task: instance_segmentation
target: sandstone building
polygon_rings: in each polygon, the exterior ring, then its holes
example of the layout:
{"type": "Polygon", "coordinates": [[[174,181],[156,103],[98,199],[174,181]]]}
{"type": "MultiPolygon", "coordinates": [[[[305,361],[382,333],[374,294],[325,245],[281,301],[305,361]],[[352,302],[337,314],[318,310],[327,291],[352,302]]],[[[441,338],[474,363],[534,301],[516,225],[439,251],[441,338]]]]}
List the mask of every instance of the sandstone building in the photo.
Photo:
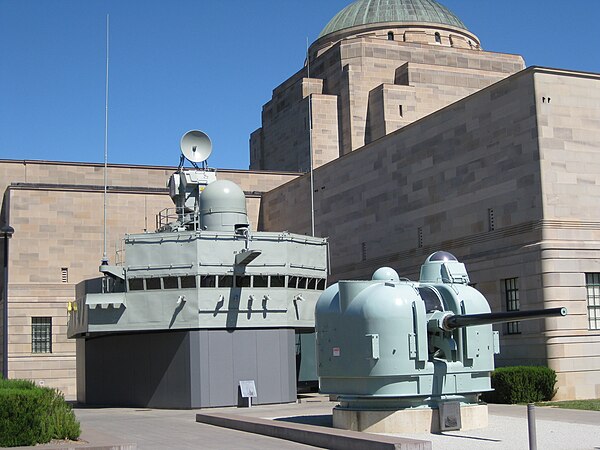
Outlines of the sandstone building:
{"type": "MultiPolygon", "coordinates": [[[[239,183],[247,193],[252,224],[259,229],[311,233],[311,183],[307,171],[312,167],[316,234],[330,237],[332,280],[369,277],[375,268],[389,264],[403,276],[417,278],[419,266],[431,252],[441,249],[452,252],[467,265],[471,278],[491,303],[493,311],[567,306],[569,316],[537,322],[514,322],[501,327],[501,352],[497,364],[544,364],[558,371],[558,398],[600,398],[600,212],[594,207],[600,198],[600,75],[536,67],[526,68],[521,56],[484,51],[482,43],[456,16],[434,0],[357,0],[335,16],[310,48],[308,64],[274,90],[272,99],[262,108],[262,126],[250,137],[251,171],[223,171],[220,176],[239,183]]],[[[8,294],[8,375],[44,381],[74,396],[74,344],[66,340],[67,307],[77,281],[95,276],[102,253],[102,209],[90,207],[101,203],[102,169],[101,165],[28,161],[1,161],[0,178],[4,194],[1,225],[11,225],[15,231],[8,243],[8,284],[3,276],[0,292],[8,294]]],[[[114,243],[126,232],[152,231],[154,214],[171,203],[163,184],[173,169],[161,167],[111,166],[109,170],[109,242],[114,243]]]]}

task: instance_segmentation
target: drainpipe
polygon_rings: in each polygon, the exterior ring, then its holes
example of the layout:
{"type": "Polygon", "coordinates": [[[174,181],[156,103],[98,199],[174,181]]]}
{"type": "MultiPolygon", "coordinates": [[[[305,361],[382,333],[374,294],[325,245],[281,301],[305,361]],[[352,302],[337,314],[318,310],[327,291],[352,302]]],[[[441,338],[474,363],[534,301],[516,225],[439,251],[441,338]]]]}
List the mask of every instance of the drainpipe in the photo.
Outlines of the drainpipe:
{"type": "Polygon", "coordinates": [[[4,239],[4,252],[3,267],[4,271],[3,276],[3,293],[2,291],[3,299],[3,378],[8,380],[8,272],[9,240],[14,233],[14,228],[7,224],[0,228],[0,232],[4,239]]]}

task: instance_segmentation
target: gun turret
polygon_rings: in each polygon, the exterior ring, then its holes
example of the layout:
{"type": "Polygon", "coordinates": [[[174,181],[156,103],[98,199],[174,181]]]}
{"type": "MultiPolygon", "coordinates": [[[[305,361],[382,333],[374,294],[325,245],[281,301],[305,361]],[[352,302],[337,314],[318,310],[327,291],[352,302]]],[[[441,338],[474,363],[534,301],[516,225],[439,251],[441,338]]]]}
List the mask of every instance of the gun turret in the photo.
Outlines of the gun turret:
{"type": "Polygon", "coordinates": [[[445,402],[460,402],[461,406],[479,406],[479,394],[491,390],[490,374],[494,369],[494,355],[500,352],[500,335],[490,325],[498,323],[565,316],[568,312],[564,307],[534,310],[492,313],[486,297],[472,286],[465,266],[448,252],[436,252],[428,257],[422,267],[419,282],[402,279],[392,268],[379,268],[370,281],[341,281],[331,286],[321,295],[316,308],[317,358],[321,393],[337,395],[340,402],[340,418],[351,411],[374,411],[423,407],[437,408],[445,402]]]}

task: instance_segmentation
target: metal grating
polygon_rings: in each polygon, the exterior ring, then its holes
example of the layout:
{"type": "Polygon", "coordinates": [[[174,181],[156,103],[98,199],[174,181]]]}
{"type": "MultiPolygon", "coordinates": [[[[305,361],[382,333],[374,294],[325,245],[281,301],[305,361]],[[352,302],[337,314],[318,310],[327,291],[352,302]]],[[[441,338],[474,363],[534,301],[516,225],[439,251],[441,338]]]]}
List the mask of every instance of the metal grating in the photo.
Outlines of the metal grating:
{"type": "Polygon", "coordinates": [[[600,273],[586,273],[587,303],[588,301],[588,326],[590,330],[600,330],[600,273]]]}
{"type": "Polygon", "coordinates": [[[52,353],[52,317],[31,317],[31,324],[32,353],[52,353]]]}
{"type": "MultiPolygon", "coordinates": [[[[504,279],[504,281],[506,308],[507,311],[519,311],[520,309],[518,278],[504,279]]],[[[507,334],[520,334],[520,322],[517,321],[513,322],[509,322],[506,324],[507,334]]]]}

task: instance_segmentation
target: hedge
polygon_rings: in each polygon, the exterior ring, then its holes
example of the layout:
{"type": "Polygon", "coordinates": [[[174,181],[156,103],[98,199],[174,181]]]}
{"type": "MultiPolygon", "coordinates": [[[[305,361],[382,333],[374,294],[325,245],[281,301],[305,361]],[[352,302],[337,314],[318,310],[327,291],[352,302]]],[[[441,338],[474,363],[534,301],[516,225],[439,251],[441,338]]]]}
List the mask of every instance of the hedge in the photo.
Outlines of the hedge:
{"type": "Polygon", "coordinates": [[[557,380],[555,371],[546,367],[534,366],[500,367],[491,373],[491,384],[495,391],[483,394],[483,399],[488,402],[493,403],[513,404],[520,403],[530,403],[544,401],[550,401],[556,393],[555,385],[557,380]]]}
{"type": "Polygon", "coordinates": [[[76,440],[80,434],[80,425],[71,409],[60,392],[54,389],[36,386],[33,382],[22,380],[0,380],[0,447],[31,446],[40,443],[46,443],[53,439],[65,439],[76,440]]]}

